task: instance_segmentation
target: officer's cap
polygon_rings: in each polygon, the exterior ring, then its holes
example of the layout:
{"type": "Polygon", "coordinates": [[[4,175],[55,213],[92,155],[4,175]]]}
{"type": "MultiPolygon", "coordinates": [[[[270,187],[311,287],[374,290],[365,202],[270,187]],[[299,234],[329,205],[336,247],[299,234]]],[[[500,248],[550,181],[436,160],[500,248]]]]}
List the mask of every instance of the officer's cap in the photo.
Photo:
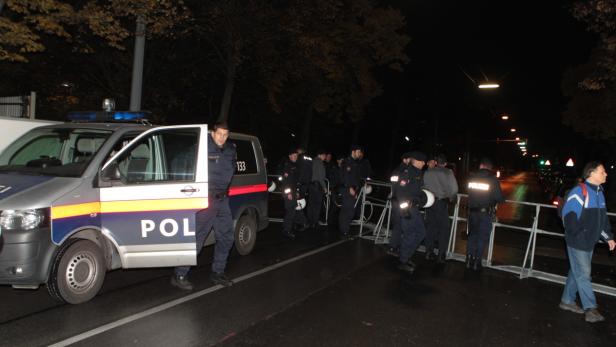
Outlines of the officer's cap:
{"type": "Polygon", "coordinates": [[[326,149],[322,148],[321,148],[317,150],[316,153],[318,155],[324,154],[328,154],[328,151],[326,149]]]}
{"type": "Polygon", "coordinates": [[[413,152],[408,151],[404,153],[403,154],[401,157],[401,159],[410,159],[412,157],[411,154],[413,152]]]}
{"type": "Polygon", "coordinates": [[[290,149],[289,147],[288,154],[289,155],[290,155],[298,153],[297,147],[291,147],[290,149]]]}
{"type": "Polygon", "coordinates": [[[415,159],[416,160],[425,162],[427,160],[427,156],[422,152],[420,151],[411,151],[409,154],[409,158],[415,159]]]}

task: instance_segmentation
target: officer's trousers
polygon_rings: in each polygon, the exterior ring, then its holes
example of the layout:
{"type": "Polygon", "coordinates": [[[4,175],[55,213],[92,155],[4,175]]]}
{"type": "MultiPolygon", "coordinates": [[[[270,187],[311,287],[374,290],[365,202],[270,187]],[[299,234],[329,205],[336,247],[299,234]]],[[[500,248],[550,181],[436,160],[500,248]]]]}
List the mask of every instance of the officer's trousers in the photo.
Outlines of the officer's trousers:
{"type": "Polygon", "coordinates": [[[283,221],[283,233],[288,234],[286,235],[292,234],[293,224],[306,224],[306,219],[303,210],[296,210],[297,204],[297,200],[295,199],[290,200],[284,195],[284,199],[285,215],[283,221]]]}
{"type": "Polygon", "coordinates": [[[470,212],[469,217],[469,232],[467,246],[467,254],[473,257],[482,258],[485,247],[488,243],[492,229],[492,215],[486,212],[470,212]]]}
{"type": "Polygon", "coordinates": [[[355,208],[356,198],[351,195],[348,188],[343,188],[342,193],[342,204],[339,215],[339,229],[342,235],[345,236],[349,234],[350,224],[355,214],[355,208]]]}
{"type": "Polygon", "coordinates": [[[438,242],[439,256],[443,257],[446,253],[449,242],[450,234],[450,223],[448,213],[448,200],[444,199],[440,199],[435,201],[433,205],[425,210],[426,220],[426,226],[427,232],[425,242],[426,252],[432,252],[436,246],[436,242],[438,242]]]}
{"type": "Polygon", "coordinates": [[[396,200],[392,200],[391,215],[390,221],[391,225],[391,229],[392,231],[390,235],[389,242],[389,247],[394,248],[399,248],[401,244],[401,226],[398,202],[396,200]]]}
{"type": "Polygon", "coordinates": [[[416,207],[410,207],[410,218],[402,217],[400,218],[401,242],[402,240],[399,258],[401,263],[406,263],[408,262],[423,240],[425,236],[425,228],[422,216],[416,207]]]}
{"type": "Polygon", "coordinates": [[[322,207],[323,207],[323,199],[324,193],[319,183],[314,182],[309,186],[308,193],[308,197],[307,216],[308,224],[312,225],[316,225],[319,221],[322,207]]]}
{"type": "MultiPolygon", "coordinates": [[[[213,272],[219,273],[224,272],[229,252],[234,242],[234,236],[232,215],[230,210],[228,196],[218,200],[210,193],[208,199],[208,208],[197,212],[196,217],[196,248],[198,254],[202,249],[204,243],[213,227],[216,241],[215,245],[213,262],[211,268],[213,272]]],[[[185,276],[190,270],[190,266],[181,266],[175,268],[175,274],[179,276],[185,276]]]]}

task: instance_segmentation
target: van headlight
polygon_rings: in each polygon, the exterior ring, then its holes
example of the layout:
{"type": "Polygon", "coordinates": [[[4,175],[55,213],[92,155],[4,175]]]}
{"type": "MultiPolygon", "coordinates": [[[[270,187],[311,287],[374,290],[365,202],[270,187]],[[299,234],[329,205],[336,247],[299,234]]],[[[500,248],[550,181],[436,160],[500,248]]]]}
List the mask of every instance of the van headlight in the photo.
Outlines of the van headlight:
{"type": "Polygon", "coordinates": [[[3,210],[0,214],[0,228],[8,230],[14,230],[18,229],[25,230],[31,230],[47,223],[49,214],[47,213],[48,209],[25,209],[23,210],[3,210]]]}

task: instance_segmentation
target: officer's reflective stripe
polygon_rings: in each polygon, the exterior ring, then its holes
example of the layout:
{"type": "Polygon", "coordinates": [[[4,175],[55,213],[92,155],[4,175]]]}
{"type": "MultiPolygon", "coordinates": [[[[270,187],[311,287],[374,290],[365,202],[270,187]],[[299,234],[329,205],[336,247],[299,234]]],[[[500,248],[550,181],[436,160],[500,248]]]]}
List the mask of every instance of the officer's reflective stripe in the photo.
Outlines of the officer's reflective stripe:
{"type": "Polygon", "coordinates": [[[390,181],[393,182],[398,182],[399,178],[399,176],[391,176],[390,181]]]}
{"type": "Polygon", "coordinates": [[[284,190],[285,195],[286,194],[290,194],[291,192],[291,190],[292,189],[288,188],[284,190]]]}
{"type": "Polygon", "coordinates": [[[584,204],[583,200],[576,194],[574,194],[572,195],[567,198],[567,202],[573,199],[576,199],[579,203],[579,204],[583,206],[584,204]]]}
{"type": "Polygon", "coordinates": [[[398,206],[402,209],[409,207],[409,203],[408,202],[404,202],[402,203],[398,206]]]}
{"type": "Polygon", "coordinates": [[[207,198],[184,198],[180,199],[141,200],[98,202],[69,205],[56,206],[51,208],[51,219],[56,219],[72,217],[96,213],[140,212],[153,211],[186,210],[198,210],[208,208],[208,203],[207,198]]]}
{"type": "Polygon", "coordinates": [[[258,184],[256,185],[251,185],[235,187],[231,187],[229,190],[229,196],[233,196],[238,195],[253,193],[263,192],[267,191],[267,185],[265,184],[258,184]]]}
{"type": "Polygon", "coordinates": [[[474,189],[478,190],[487,191],[490,189],[490,185],[485,183],[473,182],[469,182],[468,184],[468,188],[470,189],[474,189]]]}
{"type": "Polygon", "coordinates": [[[601,234],[602,237],[607,240],[609,238],[608,234],[604,231],[602,231],[601,234]]]}

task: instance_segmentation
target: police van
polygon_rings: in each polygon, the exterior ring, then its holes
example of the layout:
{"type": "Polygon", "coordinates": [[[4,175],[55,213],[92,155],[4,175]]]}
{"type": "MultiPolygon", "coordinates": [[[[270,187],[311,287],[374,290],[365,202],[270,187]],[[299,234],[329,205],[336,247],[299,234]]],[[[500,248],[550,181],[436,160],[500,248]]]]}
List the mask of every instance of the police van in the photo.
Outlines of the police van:
{"type": "MultiPolygon", "coordinates": [[[[15,288],[38,288],[40,284],[46,284],[50,295],[58,300],[74,304],[85,302],[95,296],[100,289],[107,271],[120,268],[165,267],[197,264],[195,212],[208,207],[208,125],[152,126],[142,120],[145,114],[122,112],[72,113],[73,122],[40,127],[29,131],[6,148],[0,155],[0,284],[11,285],[15,288]]],[[[235,226],[235,249],[242,255],[250,253],[255,244],[257,231],[267,227],[267,178],[263,154],[257,137],[232,132],[228,141],[235,144],[237,152],[237,169],[228,192],[235,226]]],[[[205,244],[215,243],[213,231],[205,244]]]]}

